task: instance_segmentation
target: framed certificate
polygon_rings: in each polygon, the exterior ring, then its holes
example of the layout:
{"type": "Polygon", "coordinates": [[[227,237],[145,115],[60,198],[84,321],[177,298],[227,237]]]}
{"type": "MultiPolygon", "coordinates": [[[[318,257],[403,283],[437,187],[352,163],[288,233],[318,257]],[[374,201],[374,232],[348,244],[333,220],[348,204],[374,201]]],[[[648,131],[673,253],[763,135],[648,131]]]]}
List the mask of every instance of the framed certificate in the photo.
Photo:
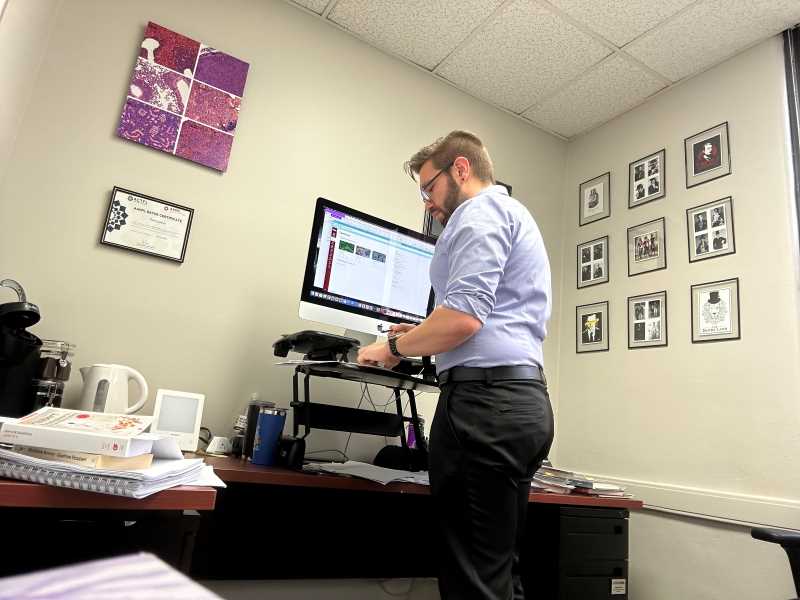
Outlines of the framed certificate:
{"type": "Polygon", "coordinates": [[[185,256],[194,209],[175,204],[115,186],[112,191],[109,206],[100,241],[101,243],[183,263],[185,256]]]}

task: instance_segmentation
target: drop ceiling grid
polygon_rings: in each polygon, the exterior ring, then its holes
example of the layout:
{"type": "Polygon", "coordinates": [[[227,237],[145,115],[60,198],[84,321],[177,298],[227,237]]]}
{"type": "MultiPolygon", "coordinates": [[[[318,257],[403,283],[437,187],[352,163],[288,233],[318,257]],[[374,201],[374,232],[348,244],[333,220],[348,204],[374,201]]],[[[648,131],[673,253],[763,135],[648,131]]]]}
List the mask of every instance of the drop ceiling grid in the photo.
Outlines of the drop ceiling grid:
{"type": "Polygon", "coordinates": [[[664,82],[619,55],[615,54],[559,92],[539,105],[525,112],[523,116],[536,123],[541,124],[568,138],[584,132],[629,110],[646,100],[650,96],[666,86],[664,82]]]}
{"type": "Polygon", "coordinates": [[[611,50],[540,4],[524,0],[518,0],[501,11],[464,45],[451,55],[437,68],[436,73],[480,98],[518,113],[610,54],[611,50]]]}
{"type": "Polygon", "coordinates": [[[662,26],[644,35],[625,47],[626,51],[673,81],[677,81],[706,69],[751,45],[781,31],[800,19],[800,1],[792,0],[707,0],[693,6],[662,26]]]}
{"type": "Polygon", "coordinates": [[[292,0],[297,4],[306,8],[314,12],[319,15],[321,15],[328,4],[330,0],[292,0]]]}
{"type": "Polygon", "coordinates": [[[610,2],[606,0],[547,0],[547,2],[611,42],[619,48],[655,27],[697,0],[627,0],[620,2],[610,2]]]}
{"type": "Polygon", "coordinates": [[[340,0],[330,14],[329,19],[369,43],[391,53],[397,54],[428,69],[432,69],[440,62],[501,4],[503,0],[460,0],[456,3],[439,0],[407,0],[400,2],[396,0],[340,0]]]}

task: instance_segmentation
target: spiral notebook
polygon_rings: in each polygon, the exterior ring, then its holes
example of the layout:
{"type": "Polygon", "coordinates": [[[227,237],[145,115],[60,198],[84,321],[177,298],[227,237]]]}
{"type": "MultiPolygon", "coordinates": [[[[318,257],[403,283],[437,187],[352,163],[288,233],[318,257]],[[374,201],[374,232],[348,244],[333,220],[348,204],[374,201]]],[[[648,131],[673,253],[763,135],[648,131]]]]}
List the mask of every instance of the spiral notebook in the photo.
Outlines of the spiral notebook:
{"type": "Polygon", "coordinates": [[[0,448],[0,476],[20,480],[93,492],[136,498],[143,498],[162,490],[184,484],[196,482],[204,470],[211,467],[204,464],[203,459],[155,459],[152,466],[147,469],[132,471],[110,471],[83,467],[34,458],[16,453],[10,450],[0,448]]]}

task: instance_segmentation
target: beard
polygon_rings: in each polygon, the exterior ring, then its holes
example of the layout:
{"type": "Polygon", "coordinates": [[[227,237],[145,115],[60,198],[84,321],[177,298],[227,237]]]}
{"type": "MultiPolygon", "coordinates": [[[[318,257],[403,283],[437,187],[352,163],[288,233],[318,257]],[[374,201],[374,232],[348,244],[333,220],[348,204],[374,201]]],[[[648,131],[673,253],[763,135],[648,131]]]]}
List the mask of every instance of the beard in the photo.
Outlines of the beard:
{"type": "Polygon", "coordinates": [[[440,212],[441,218],[438,219],[442,226],[446,226],[447,223],[450,217],[455,210],[462,202],[461,195],[461,190],[449,173],[446,173],[447,179],[447,194],[443,202],[443,207],[440,212]]]}

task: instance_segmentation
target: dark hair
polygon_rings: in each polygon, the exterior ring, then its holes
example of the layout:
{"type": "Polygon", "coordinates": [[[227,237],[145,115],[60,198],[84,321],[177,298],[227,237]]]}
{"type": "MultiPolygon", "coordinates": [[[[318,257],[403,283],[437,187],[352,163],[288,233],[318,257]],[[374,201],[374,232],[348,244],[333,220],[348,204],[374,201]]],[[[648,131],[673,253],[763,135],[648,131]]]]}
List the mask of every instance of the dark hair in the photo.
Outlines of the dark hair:
{"type": "Polygon", "coordinates": [[[415,175],[418,175],[422,167],[430,159],[435,169],[441,169],[454,161],[457,157],[463,156],[469,161],[472,171],[477,178],[484,182],[494,184],[495,182],[492,162],[487,150],[480,139],[475,135],[467,131],[456,130],[417,151],[409,160],[404,163],[404,169],[412,179],[416,180],[415,175]]]}

